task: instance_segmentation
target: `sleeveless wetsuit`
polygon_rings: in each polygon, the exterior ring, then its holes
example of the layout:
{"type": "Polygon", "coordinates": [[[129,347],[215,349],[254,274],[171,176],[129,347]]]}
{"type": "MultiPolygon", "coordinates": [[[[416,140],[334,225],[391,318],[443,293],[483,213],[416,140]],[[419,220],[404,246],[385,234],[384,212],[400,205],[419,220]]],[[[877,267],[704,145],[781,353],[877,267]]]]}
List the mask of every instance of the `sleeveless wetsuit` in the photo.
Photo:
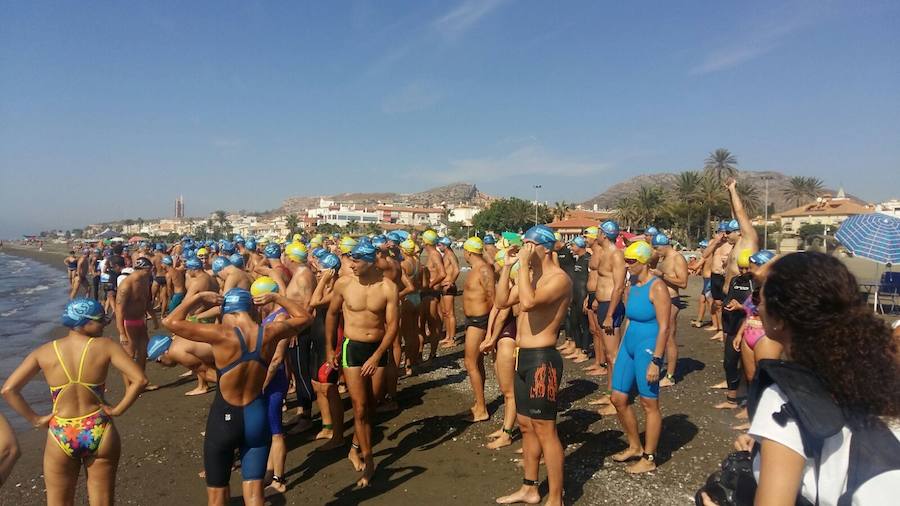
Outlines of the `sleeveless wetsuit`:
{"type": "Polygon", "coordinates": [[[630,394],[636,384],[640,396],[649,399],[658,399],[659,386],[658,382],[651,384],[646,379],[647,368],[651,364],[659,328],[654,307],[650,299],[650,288],[658,278],[652,277],[643,285],[632,284],[628,296],[625,312],[629,322],[613,368],[612,389],[625,394],[630,394]]]}
{"type": "MultiPolygon", "coordinates": [[[[217,391],[209,412],[204,443],[204,467],[206,474],[206,482],[209,487],[223,488],[228,487],[235,450],[240,450],[242,476],[244,481],[262,480],[265,476],[271,439],[266,400],[262,394],[245,406],[234,406],[223,398],[220,387],[217,391]]],[[[261,358],[260,354],[263,338],[264,326],[259,324],[256,346],[254,351],[249,350],[241,330],[235,326],[234,331],[240,343],[241,355],[238,359],[217,371],[220,386],[222,377],[237,366],[246,362],[256,361],[265,368],[269,365],[261,358]]]]}

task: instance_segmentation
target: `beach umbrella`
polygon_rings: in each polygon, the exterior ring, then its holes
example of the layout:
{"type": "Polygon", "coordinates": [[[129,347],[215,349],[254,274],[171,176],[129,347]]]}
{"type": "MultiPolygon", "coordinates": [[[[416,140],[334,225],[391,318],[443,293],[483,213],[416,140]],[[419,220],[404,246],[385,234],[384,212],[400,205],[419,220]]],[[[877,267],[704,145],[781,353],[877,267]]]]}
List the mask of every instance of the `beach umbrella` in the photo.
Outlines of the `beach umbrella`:
{"type": "Polygon", "coordinates": [[[140,236],[134,236],[130,238],[128,242],[133,243],[144,241],[148,240],[144,237],[140,236]]]}
{"type": "Polygon", "coordinates": [[[846,219],[840,226],[835,235],[836,240],[855,256],[865,258],[883,264],[900,262],[900,219],[880,213],[871,213],[852,216],[846,219]]]}

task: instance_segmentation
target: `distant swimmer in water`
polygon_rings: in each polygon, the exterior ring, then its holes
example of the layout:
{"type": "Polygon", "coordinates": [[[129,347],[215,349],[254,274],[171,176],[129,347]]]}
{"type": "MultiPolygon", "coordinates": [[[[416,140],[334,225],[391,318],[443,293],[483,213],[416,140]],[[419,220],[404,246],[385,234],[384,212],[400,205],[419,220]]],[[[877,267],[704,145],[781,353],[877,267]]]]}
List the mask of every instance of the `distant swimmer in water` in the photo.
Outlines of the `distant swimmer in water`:
{"type": "Polygon", "coordinates": [[[117,467],[121,451],[121,440],[112,419],[124,413],[136,400],[148,381],[142,371],[117,343],[100,337],[109,321],[100,304],[92,299],[76,299],[68,304],[62,316],[62,323],[70,329],[66,336],[43,345],[29,354],[9,377],[2,388],[2,394],[7,403],[34,427],[49,427],[42,464],[48,504],[73,504],[81,466],[86,468],[88,497],[91,504],[113,504],[117,467]],[[52,412],[43,416],[36,413],[20,392],[40,371],[50,386],[52,412]],[[127,379],[127,387],[120,402],[113,407],[103,399],[109,365],[121,371],[127,379]]]}

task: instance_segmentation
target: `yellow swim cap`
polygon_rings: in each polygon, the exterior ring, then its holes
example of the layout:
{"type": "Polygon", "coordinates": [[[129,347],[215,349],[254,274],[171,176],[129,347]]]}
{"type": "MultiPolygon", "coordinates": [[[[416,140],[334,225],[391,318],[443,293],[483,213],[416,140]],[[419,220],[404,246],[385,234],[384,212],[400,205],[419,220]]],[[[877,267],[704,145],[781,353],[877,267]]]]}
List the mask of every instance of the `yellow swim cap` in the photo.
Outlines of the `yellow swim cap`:
{"type": "Polygon", "coordinates": [[[480,255],[483,251],[483,243],[481,239],[477,237],[470,237],[464,242],[463,249],[468,252],[480,255]]]}
{"type": "Polygon", "coordinates": [[[505,264],[507,255],[507,250],[503,249],[498,249],[494,257],[495,264],[502,268],[505,264]]]}
{"type": "Polygon", "coordinates": [[[516,283],[517,279],[518,271],[519,273],[520,264],[521,263],[517,262],[510,269],[510,278],[514,284],[516,283]]]}
{"type": "Polygon", "coordinates": [[[425,244],[429,245],[433,245],[437,243],[438,237],[437,233],[433,230],[430,229],[425,231],[422,235],[422,239],[425,244]]]}
{"type": "Polygon", "coordinates": [[[250,288],[251,295],[255,297],[266,293],[273,292],[278,293],[278,285],[271,277],[265,276],[261,276],[253,282],[250,288]]]}
{"type": "Polygon", "coordinates": [[[296,262],[301,263],[306,261],[308,256],[308,251],[306,245],[300,242],[295,242],[288,245],[285,249],[285,255],[290,259],[296,262]]]}
{"type": "Polygon", "coordinates": [[[292,242],[296,243],[300,243],[302,238],[301,234],[297,233],[295,233],[292,238],[292,242]]]}
{"type": "Polygon", "coordinates": [[[554,232],[554,236],[557,242],[562,241],[562,236],[560,232],[554,232]]]}
{"type": "Polygon", "coordinates": [[[587,238],[594,239],[598,238],[599,230],[597,226],[590,226],[584,230],[582,235],[587,238]]]}
{"type": "Polygon", "coordinates": [[[197,256],[208,256],[209,253],[207,249],[205,247],[197,250],[197,256]]]}
{"type": "Polygon", "coordinates": [[[642,240],[631,243],[625,250],[624,255],[624,259],[630,259],[635,260],[639,263],[646,264],[652,256],[653,251],[650,245],[645,241],[642,240]]]}
{"type": "Polygon", "coordinates": [[[752,251],[749,249],[744,249],[740,251],[740,252],[737,258],[737,264],[739,268],[749,268],[750,262],[750,258],[752,255],[752,251]]]}
{"type": "Polygon", "coordinates": [[[416,246],[415,242],[408,238],[400,243],[399,246],[402,252],[406,254],[411,254],[415,252],[416,246]]]}
{"type": "Polygon", "coordinates": [[[341,252],[345,254],[349,254],[354,247],[358,244],[356,240],[349,236],[344,236],[341,240],[339,244],[339,248],[341,252]]]}

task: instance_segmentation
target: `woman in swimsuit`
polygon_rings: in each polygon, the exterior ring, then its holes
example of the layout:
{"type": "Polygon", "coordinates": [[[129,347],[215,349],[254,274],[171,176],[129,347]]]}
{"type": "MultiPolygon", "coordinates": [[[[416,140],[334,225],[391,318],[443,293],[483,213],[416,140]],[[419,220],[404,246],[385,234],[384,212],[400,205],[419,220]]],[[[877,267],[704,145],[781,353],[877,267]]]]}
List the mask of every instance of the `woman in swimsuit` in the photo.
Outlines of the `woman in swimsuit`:
{"type": "Polygon", "coordinates": [[[2,394],[8,404],[34,427],[49,426],[43,465],[48,504],[73,504],[76,486],[82,465],[86,468],[88,494],[91,504],[109,504],[113,502],[116,470],[121,450],[121,441],[111,418],[121,415],[131,406],[147,383],[144,373],[119,344],[107,339],[98,339],[109,320],[99,303],[90,299],[76,299],[69,303],[62,317],[62,323],[71,329],[65,337],[43,345],[28,355],[3,385],[2,394]],[[51,389],[52,413],[45,415],[38,415],[19,392],[38,372],[42,372],[51,389]],[[115,407],[108,406],[103,398],[106,378],[110,363],[131,381],[122,399],[115,407]]]}
{"type": "Polygon", "coordinates": [[[163,320],[163,324],[173,333],[183,338],[211,344],[219,381],[215,399],[210,407],[204,444],[204,464],[209,505],[225,505],[229,500],[229,484],[233,458],[236,450],[240,450],[244,503],[261,506],[264,500],[263,485],[272,438],[266,398],[263,394],[263,386],[278,343],[295,335],[310,323],[311,317],[301,305],[276,293],[265,293],[253,298],[248,290],[234,288],[222,295],[215,292],[200,292],[189,297],[163,320]],[[221,304],[222,324],[204,324],[187,321],[188,314],[200,304],[213,305],[221,304]],[[258,307],[272,303],[286,309],[291,317],[264,325],[260,321],[258,307]]]}

